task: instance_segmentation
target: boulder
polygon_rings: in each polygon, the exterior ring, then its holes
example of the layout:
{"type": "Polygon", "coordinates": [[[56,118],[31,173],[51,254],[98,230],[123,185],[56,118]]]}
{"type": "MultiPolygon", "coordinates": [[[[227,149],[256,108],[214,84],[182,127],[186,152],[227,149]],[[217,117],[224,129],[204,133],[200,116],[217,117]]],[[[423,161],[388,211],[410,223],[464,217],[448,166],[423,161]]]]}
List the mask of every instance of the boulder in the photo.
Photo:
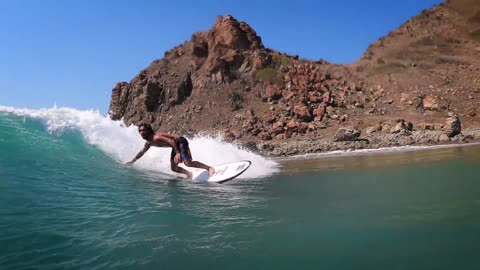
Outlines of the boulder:
{"type": "Polygon", "coordinates": [[[394,134],[399,133],[410,133],[413,129],[413,124],[410,122],[406,123],[405,120],[401,119],[400,118],[397,122],[397,125],[392,128],[391,127],[390,133],[394,134]]]}
{"type": "Polygon", "coordinates": [[[382,131],[382,126],[380,123],[374,126],[371,126],[366,129],[366,133],[369,134],[377,132],[382,131]]]}
{"type": "Polygon", "coordinates": [[[429,96],[424,97],[422,101],[423,108],[426,110],[433,110],[431,111],[439,110],[440,106],[439,105],[438,97],[429,95],[429,96]]]}
{"type": "Polygon", "coordinates": [[[295,104],[293,111],[298,117],[300,119],[303,121],[307,121],[307,122],[312,120],[312,116],[310,113],[308,108],[305,104],[301,103],[296,103],[298,104],[295,104]]]}
{"type": "Polygon", "coordinates": [[[282,92],[276,84],[268,84],[266,88],[265,97],[267,100],[268,101],[276,100],[282,97],[282,92]]]}
{"type": "Polygon", "coordinates": [[[459,115],[452,115],[451,117],[447,118],[446,125],[443,130],[446,135],[450,138],[451,138],[461,133],[461,122],[458,116],[459,115]]]}
{"type": "Polygon", "coordinates": [[[333,140],[334,142],[349,141],[353,141],[357,140],[360,136],[361,135],[361,131],[358,130],[353,128],[340,128],[336,133],[334,136],[333,140]]]}

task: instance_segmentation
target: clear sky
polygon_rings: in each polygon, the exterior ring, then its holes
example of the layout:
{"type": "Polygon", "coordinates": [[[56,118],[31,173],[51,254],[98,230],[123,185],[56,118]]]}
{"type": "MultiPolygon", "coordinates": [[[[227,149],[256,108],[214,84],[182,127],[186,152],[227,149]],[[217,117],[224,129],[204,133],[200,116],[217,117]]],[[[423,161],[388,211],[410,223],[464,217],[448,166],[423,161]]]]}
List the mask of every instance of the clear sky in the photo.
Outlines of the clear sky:
{"type": "Polygon", "coordinates": [[[423,10],[439,4],[442,0],[338,0],[334,1],[312,0],[281,1],[243,0],[178,0],[174,1],[116,0],[0,0],[0,105],[21,108],[51,108],[53,104],[81,109],[98,109],[103,113],[107,113],[112,89],[118,81],[129,81],[142,69],[148,66],[153,60],[163,57],[164,52],[189,39],[193,33],[210,29],[218,15],[232,14],[236,18],[250,24],[261,38],[265,46],[283,52],[314,60],[322,58],[334,63],[350,63],[356,61],[369,45],[423,10]]]}

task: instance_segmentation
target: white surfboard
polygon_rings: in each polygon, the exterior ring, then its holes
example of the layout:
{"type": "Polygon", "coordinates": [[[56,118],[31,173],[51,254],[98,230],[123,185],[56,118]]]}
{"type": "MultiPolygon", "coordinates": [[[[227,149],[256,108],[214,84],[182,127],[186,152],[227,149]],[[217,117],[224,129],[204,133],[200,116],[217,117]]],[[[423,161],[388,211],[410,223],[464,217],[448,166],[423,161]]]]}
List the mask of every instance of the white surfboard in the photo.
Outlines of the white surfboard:
{"type": "Polygon", "coordinates": [[[245,160],[243,161],[234,162],[221,165],[213,166],[215,170],[215,174],[210,177],[208,171],[204,170],[195,172],[193,174],[192,180],[198,182],[208,182],[223,183],[227,181],[231,180],[235,178],[247,170],[252,162],[245,160]]]}

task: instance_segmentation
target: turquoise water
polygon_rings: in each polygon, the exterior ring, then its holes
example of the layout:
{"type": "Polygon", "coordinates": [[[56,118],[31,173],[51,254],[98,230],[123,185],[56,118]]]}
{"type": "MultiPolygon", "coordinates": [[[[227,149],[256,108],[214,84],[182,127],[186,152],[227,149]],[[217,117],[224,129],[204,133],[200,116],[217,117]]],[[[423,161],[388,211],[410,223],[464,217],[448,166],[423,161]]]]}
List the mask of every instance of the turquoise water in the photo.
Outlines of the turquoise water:
{"type": "Polygon", "coordinates": [[[222,185],[206,185],[183,181],[168,172],[168,154],[161,152],[148,156],[136,167],[130,168],[120,165],[136,152],[141,141],[135,132],[92,113],[56,110],[22,112],[15,109],[13,113],[0,113],[0,269],[479,269],[478,242],[480,231],[480,147],[476,146],[405,152],[323,157],[272,162],[210,138],[192,140],[192,153],[208,163],[215,163],[241,158],[254,160],[250,174],[222,185]],[[216,151],[211,157],[200,150],[203,144],[216,151]]]}

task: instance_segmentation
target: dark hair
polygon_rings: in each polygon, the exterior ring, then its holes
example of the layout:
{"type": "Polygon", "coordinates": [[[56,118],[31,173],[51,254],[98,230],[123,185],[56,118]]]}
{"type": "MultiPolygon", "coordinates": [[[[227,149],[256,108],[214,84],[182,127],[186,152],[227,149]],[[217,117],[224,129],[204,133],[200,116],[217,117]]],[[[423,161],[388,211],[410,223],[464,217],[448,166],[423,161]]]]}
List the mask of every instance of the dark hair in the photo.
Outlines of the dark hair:
{"type": "Polygon", "coordinates": [[[154,133],[153,129],[150,124],[146,123],[142,123],[140,124],[139,124],[138,128],[143,127],[149,131],[149,132],[153,134],[154,133]]]}

